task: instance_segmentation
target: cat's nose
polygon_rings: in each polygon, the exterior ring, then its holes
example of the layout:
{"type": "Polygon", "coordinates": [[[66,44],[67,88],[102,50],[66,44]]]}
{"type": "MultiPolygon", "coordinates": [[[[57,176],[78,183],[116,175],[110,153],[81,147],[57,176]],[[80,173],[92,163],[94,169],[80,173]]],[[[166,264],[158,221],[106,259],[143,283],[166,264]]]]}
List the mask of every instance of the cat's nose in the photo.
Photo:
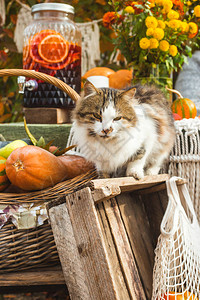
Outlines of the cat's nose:
{"type": "Polygon", "coordinates": [[[111,127],[108,129],[103,129],[102,132],[103,133],[106,135],[111,132],[112,132],[112,128],[111,127]]]}

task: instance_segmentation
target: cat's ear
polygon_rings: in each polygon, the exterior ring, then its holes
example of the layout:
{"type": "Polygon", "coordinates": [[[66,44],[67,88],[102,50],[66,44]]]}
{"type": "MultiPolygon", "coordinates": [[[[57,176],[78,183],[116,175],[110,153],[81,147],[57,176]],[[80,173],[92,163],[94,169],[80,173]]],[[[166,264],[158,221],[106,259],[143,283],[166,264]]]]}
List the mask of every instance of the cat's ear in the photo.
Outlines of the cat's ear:
{"type": "Polygon", "coordinates": [[[136,88],[134,87],[132,88],[131,88],[122,92],[121,95],[122,97],[126,97],[128,99],[133,99],[135,95],[136,91],[136,88]]]}
{"type": "Polygon", "coordinates": [[[84,85],[84,96],[87,96],[91,94],[96,93],[96,94],[98,93],[98,89],[89,81],[87,80],[85,84],[84,85]]]}

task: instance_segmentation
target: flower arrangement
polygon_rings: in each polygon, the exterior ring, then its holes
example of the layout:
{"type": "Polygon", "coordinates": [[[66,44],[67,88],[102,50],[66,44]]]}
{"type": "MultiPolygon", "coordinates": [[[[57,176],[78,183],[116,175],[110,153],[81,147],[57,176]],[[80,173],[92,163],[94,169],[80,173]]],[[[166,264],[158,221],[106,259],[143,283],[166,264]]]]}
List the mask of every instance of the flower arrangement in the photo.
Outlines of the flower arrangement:
{"type": "Polygon", "coordinates": [[[169,73],[174,70],[177,71],[187,60],[187,56],[191,57],[194,47],[198,47],[199,30],[200,20],[200,6],[197,0],[185,1],[187,0],[154,0],[144,1],[140,0],[136,2],[134,1],[113,0],[109,2],[113,10],[103,15],[103,23],[104,26],[113,30],[115,34],[113,41],[115,48],[115,52],[118,48],[124,57],[125,57],[129,67],[133,67],[135,77],[141,77],[150,76],[152,69],[157,70],[157,66],[159,67],[160,75],[169,73]]]}

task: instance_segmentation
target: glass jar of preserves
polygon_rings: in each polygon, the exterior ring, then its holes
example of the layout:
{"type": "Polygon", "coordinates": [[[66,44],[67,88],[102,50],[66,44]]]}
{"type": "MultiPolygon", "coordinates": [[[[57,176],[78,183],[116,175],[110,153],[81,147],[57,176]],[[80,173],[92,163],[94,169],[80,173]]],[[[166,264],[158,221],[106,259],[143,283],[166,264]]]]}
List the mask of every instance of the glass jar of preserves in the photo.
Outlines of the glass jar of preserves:
{"type": "MultiPolygon", "coordinates": [[[[81,34],[75,23],[73,21],[74,9],[71,5],[58,3],[40,3],[42,4],[37,4],[32,7],[33,22],[25,29],[24,34],[23,61],[23,68],[26,69],[42,72],[60,79],[73,88],[76,92],[80,93],[81,87],[81,34]]],[[[24,107],[59,107],[72,108],[74,107],[74,103],[70,97],[56,87],[40,80],[37,80],[37,83],[33,88],[25,89],[24,94],[24,107]]],[[[25,79],[30,81],[30,78],[25,79]]]]}

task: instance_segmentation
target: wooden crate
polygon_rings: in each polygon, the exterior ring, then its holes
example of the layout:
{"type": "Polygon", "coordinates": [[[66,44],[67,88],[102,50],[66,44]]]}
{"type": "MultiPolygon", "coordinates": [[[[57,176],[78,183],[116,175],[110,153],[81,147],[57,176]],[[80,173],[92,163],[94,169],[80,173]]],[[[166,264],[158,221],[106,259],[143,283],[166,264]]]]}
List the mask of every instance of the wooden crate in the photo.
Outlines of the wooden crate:
{"type": "Polygon", "coordinates": [[[24,113],[27,123],[32,124],[56,124],[71,123],[71,117],[72,111],[71,109],[63,108],[49,108],[39,107],[37,108],[25,108],[23,109],[24,113]]]}
{"type": "MultiPolygon", "coordinates": [[[[168,201],[165,182],[170,176],[164,174],[155,176],[145,177],[143,180],[137,181],[131,177],[92,180],[88,186],[69,195],[65,198],[48,204],[48,208],[50,220],[57,248],[60,258],[64,275],[71,299],[96,300],[127,300],[131,299],[138,300],[151,299],[152,287],[152,275],[154,260],[154,251],[160,231],[160,224],[168,201]]],[[[180,184],[184,182],[180,180],[180,184]]]]}

